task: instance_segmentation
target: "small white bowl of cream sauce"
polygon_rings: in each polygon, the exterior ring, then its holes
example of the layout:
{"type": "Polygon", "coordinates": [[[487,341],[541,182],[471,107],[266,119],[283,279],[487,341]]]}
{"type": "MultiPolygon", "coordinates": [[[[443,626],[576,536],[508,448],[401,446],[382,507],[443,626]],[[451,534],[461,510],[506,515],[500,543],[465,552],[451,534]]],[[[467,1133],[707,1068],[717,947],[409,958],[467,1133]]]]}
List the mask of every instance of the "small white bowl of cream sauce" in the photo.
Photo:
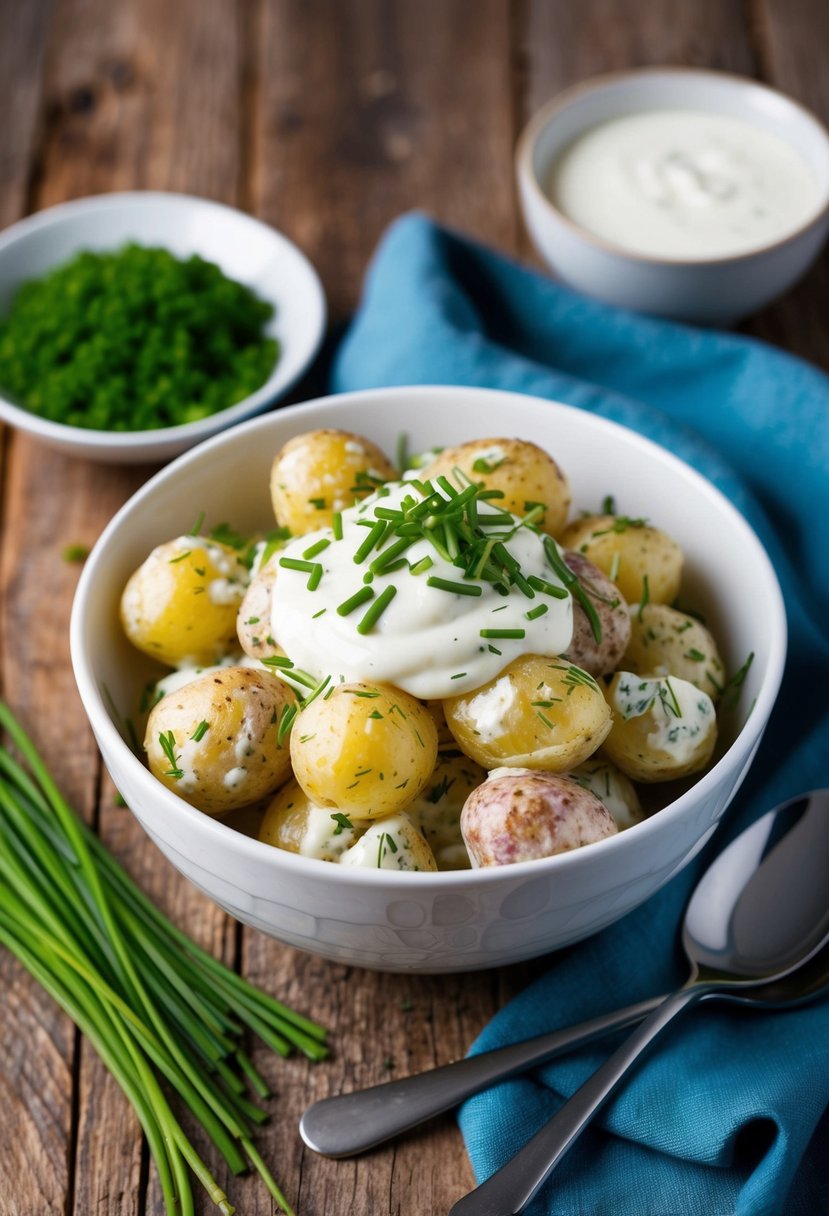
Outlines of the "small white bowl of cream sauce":
{"type": "Polygon", "coordinates": [[[728,324],[769,303],[799,279],[820,251],[829,226],[829,134],[816,117],[782,94],[748,79],[711,71],[669,68],[620,73],[584,82],[554,99],[530,120],[517,149],[518,182],[527,228],[542,258],[562,280],[590,295],[640,311],[703,324],[728,324]]]}

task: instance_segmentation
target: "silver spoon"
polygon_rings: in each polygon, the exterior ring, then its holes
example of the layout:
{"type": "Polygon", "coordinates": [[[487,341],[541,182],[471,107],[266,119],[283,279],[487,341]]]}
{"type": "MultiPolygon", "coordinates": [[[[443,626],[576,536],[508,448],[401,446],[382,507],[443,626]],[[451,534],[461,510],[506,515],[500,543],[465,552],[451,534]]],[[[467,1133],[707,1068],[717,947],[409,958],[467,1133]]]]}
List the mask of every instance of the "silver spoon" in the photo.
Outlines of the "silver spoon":
{"type": "MultiPolygon", "coordinates": [[[[666,1000],[664,994],[580,1023],[414,1075],[355,1092],[322,1099],[308,1108],[299,1125],[304,1142],[313,1150],[330,1157],[346,1157],[374,1147],[455,1106],[493,1084],[539,1066],[561,1054],[639,1022],[666,1000]]],[[[704,1000],[714,996],[740,1004],[773,1007],[812,1000],[829,986],[829,945],[793,976],[754,987],[700,997],[704,1000]]],[[[819,792],[810,798],[829,797],[819,792]]],[[[797,798],[789,806],[803,801],[797,798]]]]}
{"type": "MultiPolygon", "coordinates": [[[[301,1136],[308,1147],[328,1157],[343,1158],[369,1150],[445,1112],[492,1085],[538,1067],[563,1054],[640,1022],[668,998],[664,994],[565,1028],[449,1063],[411,1076],[361,1090],[319,1100],[307,1109],[300,1122],[301,1136]]],[[[829,946],[825,946],[811,961],[784,979],[742,990],[700,997],[726,999],[731,1003],[769,1008],[806,1003],[829,989],[829,946]]]]}
{"type": "Polygon", "coordinates": [[[519,1216],[587,1125],[659,1035],[677,1015],[703,997],[728,996],[777,981],[783,991],[789,981],[794,999],[801,997],[796,971],[818,955],[829,939],[829,791],[824,790],[793,799],[763,816],[733,841],[714,861],[695,888],[686,910],[682,937],[691,972],[684,986],[661,1003],[534,1137],[504,1167],[454,1205],[449,1216],[519,1216]]]}

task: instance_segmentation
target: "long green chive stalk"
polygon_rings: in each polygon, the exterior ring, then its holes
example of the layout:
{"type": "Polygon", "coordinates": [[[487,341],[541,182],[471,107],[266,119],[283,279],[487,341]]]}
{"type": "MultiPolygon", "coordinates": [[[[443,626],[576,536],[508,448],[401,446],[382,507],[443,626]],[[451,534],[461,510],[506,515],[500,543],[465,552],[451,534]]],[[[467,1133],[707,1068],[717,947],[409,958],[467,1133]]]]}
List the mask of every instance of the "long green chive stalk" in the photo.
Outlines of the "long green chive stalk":
{"type": "Polygon", "coordinates": [[[10,949],[86,1035],[133,1105],[157,1168],[168,1216],[192,1216],[192,1173],[222,1213],[230,1216],[235,1210],[179,1124],[166,1094],[173,1090],[185,1102],[236,1175],[254,1166],[281,1211],[292,1216],[291,1208],[253,1143],[255,1128],[269,1117],[247,1094],[267,1098],[269,1089],[243,1049],[243,1036],[250,1030],[282,1057],[296,1047],[314,1061],[326,1057],[325,1030],[258,989],[219,962],[168,921],[133,882],[62,797],[35,748],[7,706],[0,702],[0,724],[16,747],[20,760],[0,746],[0,941],[10,949]]]}

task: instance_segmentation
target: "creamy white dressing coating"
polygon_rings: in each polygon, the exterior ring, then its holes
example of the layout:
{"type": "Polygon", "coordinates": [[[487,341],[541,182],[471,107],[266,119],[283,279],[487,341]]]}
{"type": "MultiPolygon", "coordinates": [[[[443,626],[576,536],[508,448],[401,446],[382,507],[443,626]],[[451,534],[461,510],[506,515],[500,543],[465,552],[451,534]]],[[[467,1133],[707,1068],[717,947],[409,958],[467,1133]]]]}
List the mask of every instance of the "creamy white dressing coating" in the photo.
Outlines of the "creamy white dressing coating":
{"type": "Polygon", "coordinates": [[[356,842],[359,832],[367,825],[362,821],[356,820],[353,827],[349,828],[334,820],[331,809],[317,806],[308,806],[306,824],[301,837],[299,851],[301,855],[335,863],[356,842]]]}
{"type": "Polygon", "coordinates": [[[679,763],[690,761],[698,748],[702,737],[711,729],[715,719],[715,710],[710,697],[689,682],[673,676],[653,679],[622,672],[613,694],[612,708],[626,719],[648,714],[653,727],[647,736],[648,746],[655,751],[659,751],[671,756],[679,763]]]}
{"type": "Polygon", "coordinates": [[[477,694],[468,704],[467,711],[470,718],[475,724],[476,734],[481,742],[490,743],[505,733],[506,726],[505,721],[506,715],[516,698],[516,691],[513,683],[507,676],[497,680],[492,687],[477,694]]]}
{"type": "Polygon", "coordinates": [[[642,818],[641,807],[629,781],[611,764],[599,760],[591,759],[581,765],[568,776],[597,797],[611,814],[620,831],[631,826],[642,818]]]}
{"type": "Polygon", "coordinates": [[[436,866],[431,849],[404,811],[373,822],[367,830],[340,858],[340,865],[398,871],[435,870],[436,866]]]}
{"type": "MultiPolygon", "coordinates": [[[[360,565],[353,558],[368,532],[358,521],[372,518],[375,505],[394,508],[414,492],[409,484],[392,483],[386,496],[376,495],[342,513],[343,539],[335,541],[332,528],[324,528],[291,541],[279,557],[303,560],[303,553],[323,538],[332,542],[312,559],[324,567],[317,589],[308,590],[308,572],[281,567],[273,589],[271,633],[297,666],[320,679],[330,674],[334,680],[387,682],[423,699],[441,699],[478,688],[497,675],[509,662],[526,653],[558,655],[566,651],[572,637],[572,601],[538,593],[530,600],[515,586],[506,597],[481,580],[481,596],[463,595],[429,586],[430,576],[462,583],[464,572],[440,556],[428,539],[419,539],[405,552],[406,566],[392,572],[375,574],[371,583],[376,599],[390,585],[398,592],[369,634],[360,634],[356,629],[372,600],[343,617],[336,608],[361,588],[376,550],[360,565]],[[484,639],[481,629],[523,629],[523,639],[484,639]],[[409,569],[427,555],[434,564],[426,571],[415,576],[409,569]],[[548,611],[529,621],[526,614],[543,603],[548,611]]],[[[506,546],[526,578],[533,574],[558,587],[560,583],[547,562],[541,537],[529,528],[520,528],[506,546]]],[[[491,508],[480,504],[480,515],[491,508]]]]}
{"type": "Polygon", "coordinates": [[[581,227],[628,251],[667,258],[708,259],[743,253],[781,239],[811,219],[820,205],[819,185],[809,165],[795,148],[768,130],[736,117],[688,109],[668,109],[625,115],[600,124],[575,139],[553,165],[547,189],[552,200],[562,212],[581,227]]]}
{"type": "Polygon", "coordinates": [[[241,666],[272,672],[268,667],[259,660],[245,654],[227,656],[219,664],[204,666],[184,664],[163,676],[155,685],[155,700],[178,691],[202,676],[219,672],[228,667],[241,666]]]}

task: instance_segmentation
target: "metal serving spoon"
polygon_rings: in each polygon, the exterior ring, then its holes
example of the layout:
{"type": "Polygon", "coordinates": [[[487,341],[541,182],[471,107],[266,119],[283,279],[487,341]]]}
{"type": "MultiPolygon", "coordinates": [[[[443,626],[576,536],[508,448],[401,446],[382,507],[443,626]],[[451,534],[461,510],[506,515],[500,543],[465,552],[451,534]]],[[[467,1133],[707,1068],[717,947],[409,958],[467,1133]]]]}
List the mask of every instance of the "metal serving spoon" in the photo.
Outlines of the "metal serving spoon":
{"type": "Polygon", "coordinates": [[[817,956],[829,939],[829,790],[790,800],[761,818],[734,840],[713,862],[696,887],[686,910],[683,928],[683,945],[692,969],[686,984],[663,1002],[508,1163],[453,1207],[449,1216],[519,1216],[595,1114],[605,1104],[653,1042],[678,1014],[705,996],[729,996],[742,989],[747,996],[753,986],[778,982],[782,992],[789,982],[794,999],[801,996],[796,970],[817,956]]]}
{"type": "MultiPolygon", "coordinates": [[[[307,1108],[299,1128],[304,1141],[311,1149],[330,1157],[346,1157],[374,1147],[463,1102],[467,1098],[500,1081],[539,1066],[561,1054],[639,1022],[668,999],[664,994],[575,1025],[461,1060],[408,1077],[351,1093],[323,1099],[307,1108]]],[[[753,987],[700,995],[702,1000],[718,997],[739,1004],[772,1007],[805,1002],[821,994],[829,985],[829,946],[824,947],[814,958],[790,976],[753,987]]],[[[829,793],[823,791],[807,796],[807,801],[823,799],[829,807],[829,793]]],[[[804,798],[785,804],[793,813],[804,798]]]]}

